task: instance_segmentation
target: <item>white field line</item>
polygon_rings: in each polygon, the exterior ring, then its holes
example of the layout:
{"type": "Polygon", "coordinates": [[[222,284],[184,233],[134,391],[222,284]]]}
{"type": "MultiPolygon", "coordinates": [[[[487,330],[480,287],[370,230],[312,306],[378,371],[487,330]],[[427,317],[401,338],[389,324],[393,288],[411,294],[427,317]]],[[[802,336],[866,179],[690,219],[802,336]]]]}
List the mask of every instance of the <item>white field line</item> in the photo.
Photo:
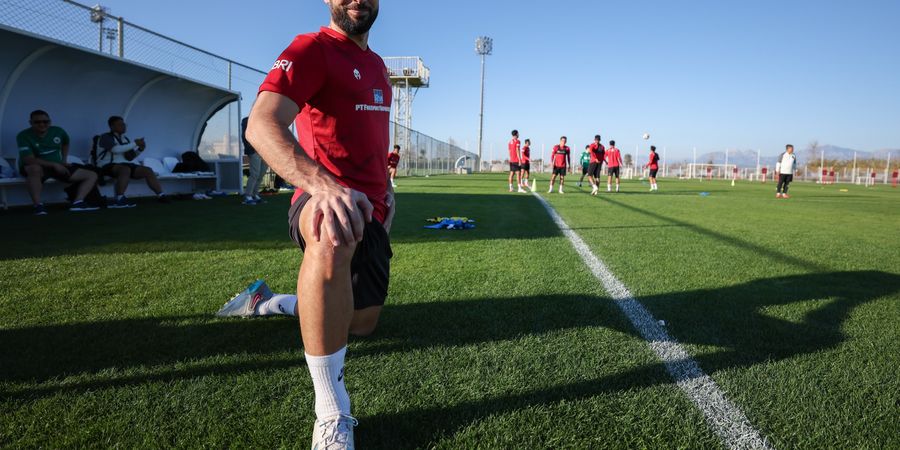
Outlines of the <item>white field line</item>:
{"type": "Polygon", "coordinates": [[[711,428],[720,438],[725,446],[731,449],[769,449],[773,448],[763,436],[754,427],[743,412],[726,398],[725,394],[676,340],[672,338],[643,305],[635,299],[628,289],[590,249],[577,233],[570,228],[550,204],[537,193],[534,193],[560,229],[570,241],[582,259],[635,328],[665,365],[667,370],[679,386],[702,413],[711,428]]]}

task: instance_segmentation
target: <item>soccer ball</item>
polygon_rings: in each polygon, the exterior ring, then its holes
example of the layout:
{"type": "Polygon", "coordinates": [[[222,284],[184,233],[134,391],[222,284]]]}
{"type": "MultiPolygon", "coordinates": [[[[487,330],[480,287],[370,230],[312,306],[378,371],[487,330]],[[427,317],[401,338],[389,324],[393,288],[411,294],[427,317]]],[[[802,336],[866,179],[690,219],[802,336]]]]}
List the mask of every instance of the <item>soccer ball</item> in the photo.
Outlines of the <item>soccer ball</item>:
{"type": "Polygon", "coordinates": [[[648,133],[644,133],[642,137],[643,137],[644,140],[649,140],[650,138],[650,134],[648,133]]]}

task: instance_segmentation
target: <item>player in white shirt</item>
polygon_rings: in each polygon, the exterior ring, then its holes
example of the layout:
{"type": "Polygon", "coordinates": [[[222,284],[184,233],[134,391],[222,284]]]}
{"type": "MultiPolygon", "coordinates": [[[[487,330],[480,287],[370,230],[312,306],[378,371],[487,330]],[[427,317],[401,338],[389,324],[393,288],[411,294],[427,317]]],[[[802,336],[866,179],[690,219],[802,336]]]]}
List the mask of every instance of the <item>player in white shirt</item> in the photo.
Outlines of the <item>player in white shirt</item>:
{"type": "Polygon", "coordinates": [[[798,164],[793,145],[787,144],[786,151],[779,156],[776,163],[776,172],[778,179],[776,198],[790,198],[788,194],[789,186],[793,179],[793,175],[798,168],[798,164]]]}

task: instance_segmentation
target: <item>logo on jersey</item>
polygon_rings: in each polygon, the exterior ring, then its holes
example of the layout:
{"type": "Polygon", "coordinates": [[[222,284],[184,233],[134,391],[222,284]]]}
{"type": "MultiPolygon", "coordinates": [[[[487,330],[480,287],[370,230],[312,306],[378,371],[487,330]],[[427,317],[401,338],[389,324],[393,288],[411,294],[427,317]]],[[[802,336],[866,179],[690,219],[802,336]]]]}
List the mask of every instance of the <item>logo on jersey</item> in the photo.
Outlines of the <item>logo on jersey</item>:
{"type": "Polygon", "coordinates": [[[61,143],[61,139],[58,137],[54,137],[53,140],[54,144],[59,144],[61,143]]]}
{"type": "Polygon", "coordinates": [[[354,72],[353,72],[355,79],[359,80],[361,79],[361,75],[358,69],[354,69],[354,72]]]}
{"type": "Polygon", "coordinates": [[[286,72],[290,71],[292,67],[293,63],[293,61],[285,60],[277,60],[274,64],[271,70],[280,69],[286,72]]]}
{"type": "Polygon", "coordinates": [[[380,105],[384,103],[384,95],[382,90],[380,89],[375,89],[373,90],[374,94],[374,103],[378,104],[380,105]]]}

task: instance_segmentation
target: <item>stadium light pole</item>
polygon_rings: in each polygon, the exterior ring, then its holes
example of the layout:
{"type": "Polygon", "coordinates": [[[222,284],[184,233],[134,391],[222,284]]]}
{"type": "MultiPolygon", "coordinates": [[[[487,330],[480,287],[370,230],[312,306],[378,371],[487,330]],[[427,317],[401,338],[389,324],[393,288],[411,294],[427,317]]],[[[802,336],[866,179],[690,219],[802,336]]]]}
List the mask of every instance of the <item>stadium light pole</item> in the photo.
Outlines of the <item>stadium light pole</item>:
{"type": "Polygon", "coordinates": [[[480,107],[480,118],[478,142],[478,148],[479,166],[478,171],[481,172],[483,161],[482,156],[483,134],[484,110],[484,98],[485,74],[486,56],[491,55],[492,54],[493,42],[492,38],[485,36],[476,37],[476,52],[481,58],[481,84],[480,107]]]}

